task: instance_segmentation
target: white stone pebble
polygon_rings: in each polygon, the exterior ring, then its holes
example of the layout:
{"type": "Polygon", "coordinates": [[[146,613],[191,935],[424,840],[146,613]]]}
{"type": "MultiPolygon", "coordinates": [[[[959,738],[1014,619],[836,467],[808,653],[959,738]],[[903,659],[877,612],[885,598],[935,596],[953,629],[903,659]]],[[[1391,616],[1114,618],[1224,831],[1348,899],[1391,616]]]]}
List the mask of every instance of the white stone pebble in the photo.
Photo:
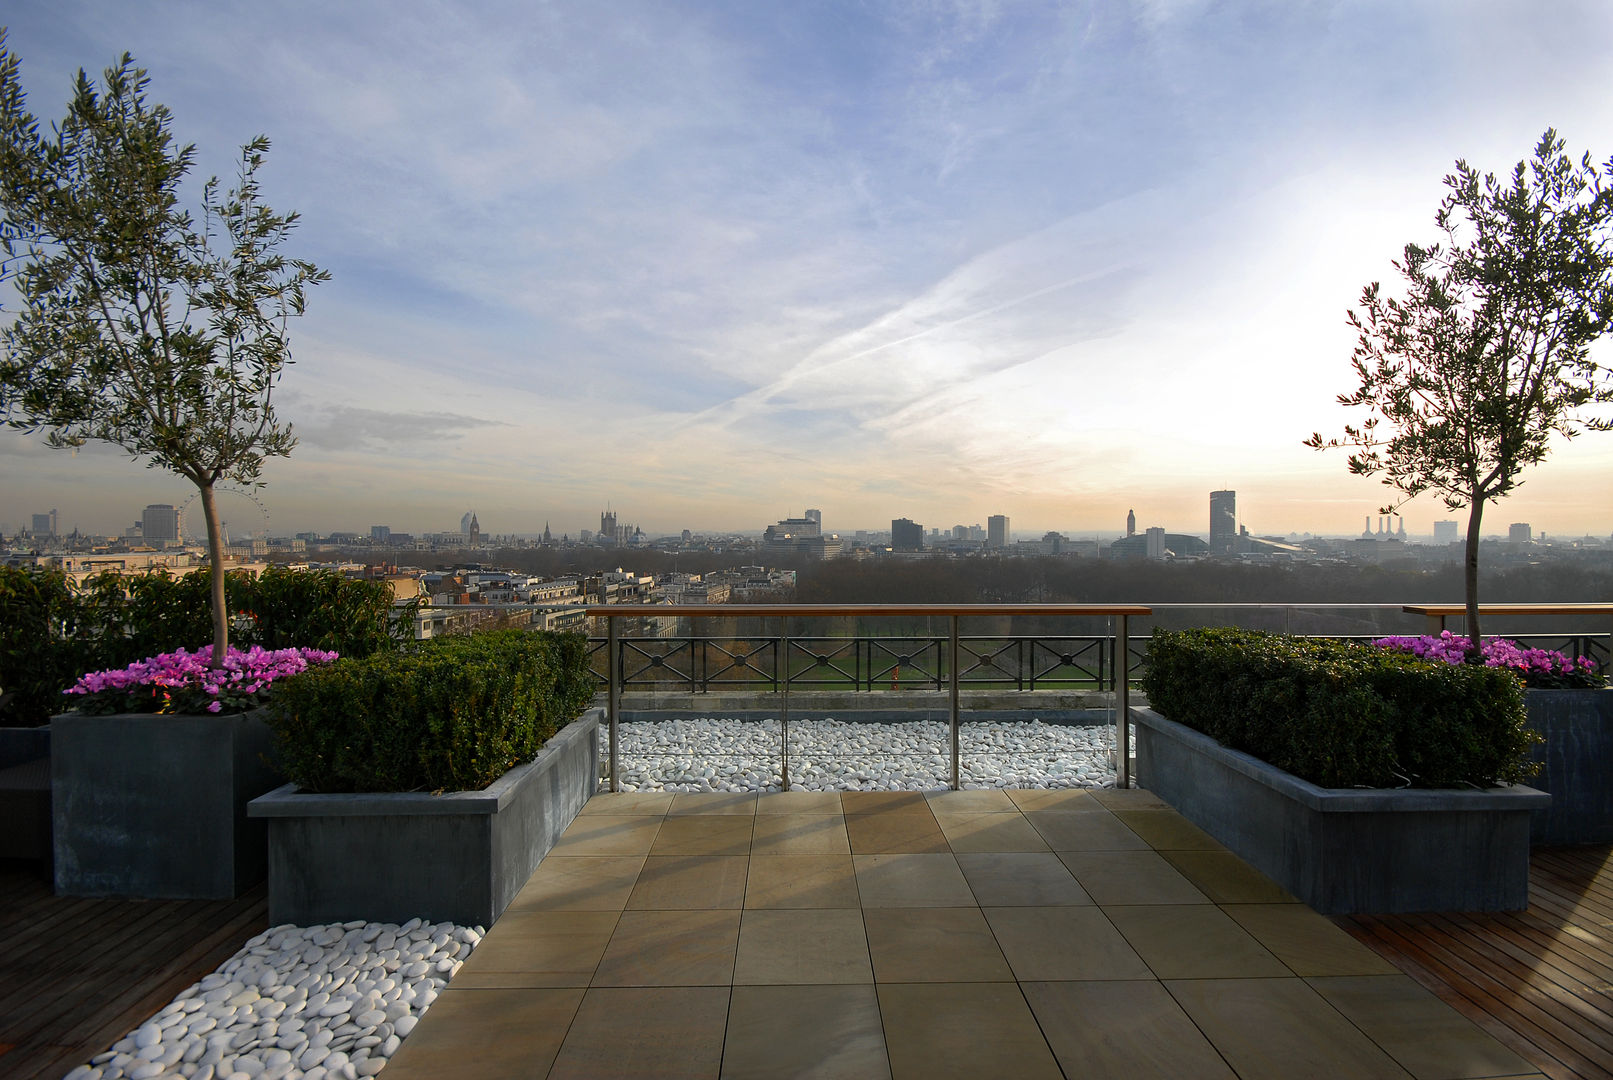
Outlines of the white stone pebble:
{"type": "MultiPolygon", "coordinates": [[[[637,721],[621,724],[618,758],[622,791],[781,791],[781,726],[776,719],[755,721],[692,718],[663,721],[637,721]]],[[[946,721],[849,722],[832,719],[791,720],[789,730],[791,790],[924,790],[947,787],[951,781],[950,730],[946,721]]],[[[1034,719],[1027,721],[968,721],[960,733],[959,787],[966,789],[1017,788],[1095,788],[1115,786],[1113,725],[1047,723],[1034,719]]],[[[601,759],[608,760],[608,736],[602,731],[606,744],[601,759]]]]}
{"type": "Polygon", "coordinates": [[[352,922],[309,927],[277,926],[249,940],[240,951],[106,1051],[68,1073],[69,1080],[135,1080],[170,1076],[198,1080],[349,1080],[378,1074],[485,932],[484,928],[425,923],[417,918],[401,925],[352,922]]]}

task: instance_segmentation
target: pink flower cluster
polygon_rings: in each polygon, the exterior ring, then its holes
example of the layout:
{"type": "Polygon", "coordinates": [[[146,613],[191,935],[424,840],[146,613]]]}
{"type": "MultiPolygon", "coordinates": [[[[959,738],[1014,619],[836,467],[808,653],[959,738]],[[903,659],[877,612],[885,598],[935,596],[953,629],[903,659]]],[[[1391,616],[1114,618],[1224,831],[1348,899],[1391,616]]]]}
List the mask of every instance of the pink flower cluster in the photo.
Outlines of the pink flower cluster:
{"type": "Polygon", "coordinates": [[[85,696],[81,712],[142,711],[195,713],[245,709],[261,701],[275,680],[301,672],[311,665],[337,660],[337,652],[295,648],[267,650],[257,646],[245,650],[229,647],[222,668],[211,667],[212,648],[188,651],[183,648],[134,663],[127,668],[87,673],[63,693],[85,696]]]}
{"type": "MultiPolygon", "coordinates": [[[[1558,651],[1523,647],[1512,641],[1499,638],[1487,638],[1482,645],[1483,662],[1489,667],[1503,667],[1513,671],[1531,688],[1600,687],[1603,683],[1592,660],[1586,657],[1571,659],[1558,651]]],[[[1431,660],[1455,664],[1465,663],[1474,651],[1471,641],[1467,636],[1454,635],[1448,629],[1437,636],[1394,636],[1374,640],[1375,646],[1431,660]]]]}

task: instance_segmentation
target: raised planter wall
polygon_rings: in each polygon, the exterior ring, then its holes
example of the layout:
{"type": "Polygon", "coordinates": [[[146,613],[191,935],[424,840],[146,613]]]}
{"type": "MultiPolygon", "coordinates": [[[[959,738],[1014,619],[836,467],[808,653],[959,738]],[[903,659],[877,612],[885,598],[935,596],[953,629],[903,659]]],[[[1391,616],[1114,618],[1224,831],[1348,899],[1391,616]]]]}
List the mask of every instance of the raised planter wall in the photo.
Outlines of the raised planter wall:
{"type": "Polygon", "coordinates": [[[1522,910],[1528,904],[1530,814],[1548,803],[1551,797],[1530,787],[1515,786],[1479,791],[1412,789],[1324,789],[1145,709],[1133,709],[1138,780],[1235,853],[1319,912],[1330,914],[1453,911],[1522,910]]]}
{"type": "Polygon", "coordinates": [[[0,823],[0,858],[35,860],[51,859],[51,804],[49,727],[40,727],[0,727],[0,823]]]}
{"type": "Polygon", "coordinates": [[[247,802],[279,783],[272,734],[258,712],[228,716],[122,714],[103,716],[65,714],[52,719],[50,745],[55,890],[59,895],[229,899],[265,878],[267,828],[246,816],[247,802]]]}
{"type": "Polygon", "coordinates": [[[1530,784],[1553,795],[1551,806],[1534,812],[1530,837],[1536,845],[1571,844],[1604,844],[1613,842],[1613,690],[1527,690],[1528,725],[1546,740],[1533,748],[1531,757],[1543,766],[1530,784]]]}
{"type": "Polygon", "coordinates": [[[252,801],[249,813],[269,826],[269,922],[305,925],[353,920],[402,922],[414,917],[490,927],[597,788],[601,711],[594,708],[560,731],[532,761],[512,769],[484,790],[446,793],[305,794],[289,783],[252,801]]]}

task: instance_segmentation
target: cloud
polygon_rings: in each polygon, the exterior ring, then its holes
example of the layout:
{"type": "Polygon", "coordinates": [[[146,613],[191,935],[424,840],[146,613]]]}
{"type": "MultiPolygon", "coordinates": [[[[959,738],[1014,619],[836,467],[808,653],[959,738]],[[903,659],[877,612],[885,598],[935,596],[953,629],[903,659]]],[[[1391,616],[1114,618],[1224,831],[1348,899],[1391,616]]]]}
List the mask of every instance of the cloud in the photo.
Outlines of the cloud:
{"type": "Polygon", "coordinates": [[[294,426],[294,432],[301,445],[329,450],[397,452],[404,449],[440,453],[444,445],[456,443],[478,429],[510,426],[509,422],[488,417],[445,413],[387,411],[347,406],[314,408],[314,420],[303,419],[294,426]]]}

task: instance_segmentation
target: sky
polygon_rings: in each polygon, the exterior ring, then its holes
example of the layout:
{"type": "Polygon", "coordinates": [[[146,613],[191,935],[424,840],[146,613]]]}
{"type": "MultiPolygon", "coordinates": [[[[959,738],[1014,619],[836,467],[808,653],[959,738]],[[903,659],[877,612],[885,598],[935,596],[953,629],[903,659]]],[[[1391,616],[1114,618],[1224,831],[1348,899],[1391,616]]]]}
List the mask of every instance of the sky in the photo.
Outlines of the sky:
{"type": "MultiPolygon", "coordinates": [[[[1207,534],[1209,490],[1235,488],[1240,522],[1256,533],[1355,533],[1395,492],[1347,472],[1344,452],[1303,448],[1310,433],[1342,434],[1354,336],[1344,316],[1408,242],[1435,240],[1433,217],[1456,159],[1504,174],[1553,126],[1576,155],[1613,156],[1613,7],[1603,1],[1097,0],[1067,3],[959,2],[300,2],[15,0],[5,14],[32,112],[59,119],[78,68],[97,73],[130,51],[198,157],[194,179],[231,175],[240,145],[260,133],[273,143],[260,179],[266,204],[302,217],[284,250],[330,272],[290,330],[293,359],[275,398],[300,443],[264,468],[265,487],[219,500],[233,532],[450,531],[473,508],[484,533],[594,530],[606,505],[647,532],[749,530],[817,507],[828,531],[882,529],[899,516],[944,529],[1007,513],[1018,535],[1113,533],[1135,509],[1138,526],[1207,534]]],[[[55,506],[64,530],[121,531],[151,502],[182,503],[194,489],[110,446],[49,450],[38,435],[0,431],[0,531],[55,506]]],[[[1486,534],[1517,520],[1559,536],[1613,532],[1613,433],[1565,442],[1485,519],[1486,534]]],[[[1453,515],[1427,494],[1401,510],[1414,535],[1453,515]]]]}

